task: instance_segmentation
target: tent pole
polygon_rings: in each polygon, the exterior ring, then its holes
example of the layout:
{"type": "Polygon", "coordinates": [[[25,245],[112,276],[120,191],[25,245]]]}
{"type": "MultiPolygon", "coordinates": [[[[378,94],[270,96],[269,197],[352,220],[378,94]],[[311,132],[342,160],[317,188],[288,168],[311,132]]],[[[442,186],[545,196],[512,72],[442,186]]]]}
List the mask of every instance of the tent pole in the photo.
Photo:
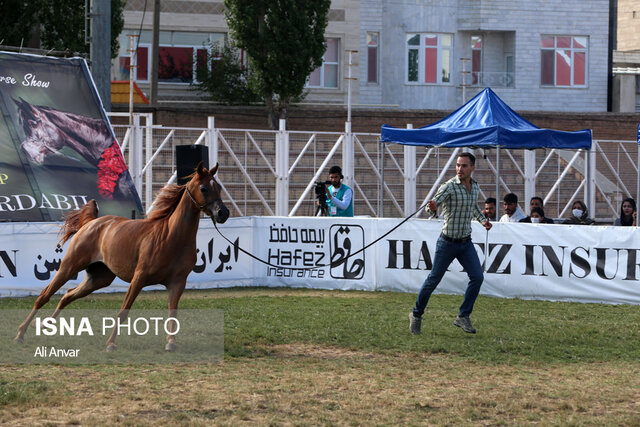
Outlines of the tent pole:
{"type": "Polygon", "coordinates": [[[380,188],[380,210],[378,215],[379,219],[384,217],[384,168],[385,148],[385,144],[386,143],[382,142],[381,164],[381,172],[380,177],[381,175],[380,188]]]}
{"type": "Polygon", "coordinates": [[[498,221],[500,217],[499,213],[500,211],[500,200],[499,196],[500,192],[499,188],[500,174],[500,148],[499,145],[496,149],[496,205],[496,215],[495,220],[498,221]]]}

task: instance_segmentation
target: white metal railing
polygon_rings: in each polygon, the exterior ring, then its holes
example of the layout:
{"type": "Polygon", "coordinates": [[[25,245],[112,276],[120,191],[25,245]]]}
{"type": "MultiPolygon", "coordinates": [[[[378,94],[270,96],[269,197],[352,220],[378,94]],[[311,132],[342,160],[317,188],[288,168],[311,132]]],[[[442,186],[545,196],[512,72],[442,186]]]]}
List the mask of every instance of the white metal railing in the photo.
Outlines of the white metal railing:
{"type": "MultiPolygon", "coordinates": [[[[132,178],[146,210],[150,207],[155,194],[166,182],[176,182],[175,145],[202,144],[209,147],[209,165],[220,163],[219,176],[225,198],[236,215],[268,215],[289,216],[314,214],[316,197],[312,190],[316,181],[326,180],[330,164],[342,165],[346,183],[354,189],[355,212],[361,215],[401,217],[414,213],[419,199],[423,203],[432,198],[440,184],[455,173],[454,160],[461,149],[408,147],[395,144],[381,144],[379,133],[353,133],[347,123],[344,132],[316,132],[288,131],[283,120],[278,131],[216,128],[214,118],[209,118],[207,128],[170,127],[154,125],[152,114],[135,114],[133,124],[114,124],[113,128],[121,144],[132,178]]],[[[503,194],[511,191],[519,195],[522,208],[528,212],[528,200],[534,195],[543,197],[547,216],[558,218],[566,214],[574,200],[582,198],[590,208],[592,217],[604,222],[618,217],[620,202],[626,197],[639,198],[638,171],[638,145],[633,141],[594,141],[591,151],[549,150],[474,150],[477,159],[474,177],[480,182],[481,198],[496,197],[500,208],[503,194]]],[[[110,113],[114,120],[128,114],[110,113]]]]}

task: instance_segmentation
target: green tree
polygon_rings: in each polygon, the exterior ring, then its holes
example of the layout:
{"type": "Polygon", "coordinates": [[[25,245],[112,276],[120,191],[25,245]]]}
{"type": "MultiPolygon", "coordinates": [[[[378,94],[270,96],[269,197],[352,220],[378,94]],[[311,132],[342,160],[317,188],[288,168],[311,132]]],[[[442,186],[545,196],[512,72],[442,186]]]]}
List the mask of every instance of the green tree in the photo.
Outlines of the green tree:
{"type": "MultiPolygon", "coordinates": [[[[89,53],[89,45],[84,43],[85,17],[85,0],[0,0],[0,26],[4,39],[3,44],[17,46],[28,46],[29,41],[39,37],[39,46],[31,43],[28,47],[38,47],[43,49],[68,50],[72,52],[89,53]]],[[[117,57],[119,47],[118,38],[124,26],[123,11],[126,0],[111,0],[111,58],[117,57]]]]}
{"type": "Polygon", "coordinates": [[[242,62],[239,51],[227,42],[222,48],[212,45],[212,54],[207,56],[206,61],[198,60],[196,73],[197,81],[194,85],[196,89],[209,95],[213,100],[227,105],[244,104],[261,101],[263,99],[249,88],[250,70],[242,62]]]}
{"type": "Polygon", "coordinates": [[[322,57],[326,49],[324,34],[328,20],[327,16],[331,0],[225,0],[227,20],[233,40],[237,47],[244,50],[247,54],[250,68],[249,87],[263,98],[268,109],[269,125],[276,129],[278,118],[286,118],[288,106],[304,97],[304,87],[310,73],[322,63],[322,57]]]}
{"type": "Polygon", "coordinates": [[[11,0],[0,0],[0,10],[3,10],[0,14],[0,44],[8,46],[29,47],[34,47],[31,42],[37,30],[36,17],[39,10],[39,1],[11,0]]]}

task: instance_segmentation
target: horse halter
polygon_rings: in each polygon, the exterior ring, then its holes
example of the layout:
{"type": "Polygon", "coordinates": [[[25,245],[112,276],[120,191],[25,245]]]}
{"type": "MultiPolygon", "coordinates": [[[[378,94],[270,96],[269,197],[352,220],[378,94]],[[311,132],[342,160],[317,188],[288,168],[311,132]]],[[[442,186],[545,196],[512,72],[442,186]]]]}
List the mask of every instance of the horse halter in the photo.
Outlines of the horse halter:
{"type": "Polygon", "coordinates": [[[223,199],[219,198],[214,199],[208,203],[204,204],[202,204],[198,203],[192,195],[187,186],[185,186],[185,189],[192,202],[201,210],[203,210],[206,208],[210,210],[212,210],[208,208],[209,205],[213,205],[215,202],[222,201],[222,200],[223,199]]]}

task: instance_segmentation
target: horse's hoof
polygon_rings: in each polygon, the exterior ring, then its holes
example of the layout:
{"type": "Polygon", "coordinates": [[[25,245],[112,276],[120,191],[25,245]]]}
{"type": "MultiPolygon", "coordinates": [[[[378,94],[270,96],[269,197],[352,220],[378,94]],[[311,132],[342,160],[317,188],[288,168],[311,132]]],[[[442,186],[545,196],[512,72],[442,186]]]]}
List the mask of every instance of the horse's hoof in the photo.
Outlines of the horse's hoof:
{"type": "Polygon", "coordinates": [[[117,350],[117,345],[115,343],[111,343],[107,345],[106,350],[108,352],[112,352],[116,350],[117,350]]]}
{"type": "Polygon", "coordinates": [[[172,352],[176,350],[176,344],[172,342],[168,343],[167,343],[165,347],[165,351],[170,352],[172,352]]]}
{"type": "Polygon", "coordinates": [[[24,341],[23,337],[19,336],[16,336],[13,341],[15,342],[13,343],[19,344],[23,344],[24,342],[24,341]]]}

